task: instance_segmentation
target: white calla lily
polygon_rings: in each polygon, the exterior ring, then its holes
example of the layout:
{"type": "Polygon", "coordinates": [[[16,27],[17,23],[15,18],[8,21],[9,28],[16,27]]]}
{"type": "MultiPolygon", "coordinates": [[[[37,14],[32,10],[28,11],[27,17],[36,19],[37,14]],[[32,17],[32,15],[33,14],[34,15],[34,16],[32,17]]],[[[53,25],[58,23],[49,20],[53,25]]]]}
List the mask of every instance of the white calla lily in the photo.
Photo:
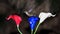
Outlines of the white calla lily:
{"type": "Polygon", "coordinates": [[[48,13],[42,12],[39,14],[40,22],[41,23],[46,19],[48,19],[46,18],[53,16],[51,17],[55,17],[56,16],[51,14],[53,13],[48,13]]]}

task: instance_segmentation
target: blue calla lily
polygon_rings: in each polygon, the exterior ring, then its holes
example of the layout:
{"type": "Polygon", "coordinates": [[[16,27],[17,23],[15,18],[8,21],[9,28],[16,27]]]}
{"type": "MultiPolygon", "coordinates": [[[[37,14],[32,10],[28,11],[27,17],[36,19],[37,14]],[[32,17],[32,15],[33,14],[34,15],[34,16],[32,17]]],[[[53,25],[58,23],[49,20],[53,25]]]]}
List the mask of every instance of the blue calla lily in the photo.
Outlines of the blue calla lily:
{"type": "Polygon", "coordinates": [[[31,29],[32,31],[35,27],[36,23],[39,19],[39,18],[35,16],[32,16],[28,18],[28,20],[30,24],[31,29]]]}

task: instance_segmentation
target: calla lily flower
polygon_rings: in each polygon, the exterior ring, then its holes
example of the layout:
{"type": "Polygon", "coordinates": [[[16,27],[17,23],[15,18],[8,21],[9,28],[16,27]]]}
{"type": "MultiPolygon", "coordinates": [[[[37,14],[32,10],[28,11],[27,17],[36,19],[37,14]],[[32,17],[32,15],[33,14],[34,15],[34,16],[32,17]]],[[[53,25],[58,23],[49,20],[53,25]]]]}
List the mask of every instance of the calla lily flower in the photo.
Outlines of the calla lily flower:
{"type": "Polygon", "coordinates": [[[7,20],[12,19],[16,22],[16,25],[19,25],[21,23],[22,19],[20,16],[16,15],[10,15],[7,19],[7,20]]]}
{"type": "Polygon", "coordinates": [[[52,16],[53,17],[57,16],[52,14],[53,13],[48,13],[42,12],[39,14],[39,17],[40,19],[38,24],[35,30],[34,34],[36,33],[40,24],[44,22],[45,18],[46,20],[47,18],[52,16]]]}
{"type": "Polygon", "coordinates": [[[39,14],[40,22],[41,24],[46,18],[47,20],[47,18],[52,16],[53,17],[57,16],[52,14],[53,13],[48,13],[42,12],[39,14]]]}
{"type": "Polygon", "coordinates": [[[17,28],[20,34],[22,34],[22,33],[19,28],[19,24],[21,23],[22,19],[20,16],[16,15],[10,15],[7,19],[7,20],[12,19],[14,20],[17,26],[17,28]]]}
{"type": "Polygon", "coordinates": [[[33,30],[37,21],[39,20],[39,18],[35,16],[30,16],[32,17],[28,18],[28,20],[30,24],[31,30],[33,30]]]}

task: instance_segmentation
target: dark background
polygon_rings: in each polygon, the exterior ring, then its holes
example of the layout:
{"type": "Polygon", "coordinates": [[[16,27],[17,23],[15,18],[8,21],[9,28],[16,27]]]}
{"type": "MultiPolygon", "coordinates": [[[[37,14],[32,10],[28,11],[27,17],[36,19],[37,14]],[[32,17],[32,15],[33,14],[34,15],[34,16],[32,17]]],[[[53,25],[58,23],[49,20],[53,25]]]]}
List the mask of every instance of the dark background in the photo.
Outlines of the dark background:
{"type": "MultiPolygon", "coordinates": [[[[40,26],[36,34],[60,34],[60,0],[0,0],[0,34],[19,34],[19,32],[18,32],[16,27],[15,20],[14,22],[11,18],[8,22],[6,19],[9,15],[15,14],[21,16],[23,20],[20,25],[20,28],[23,34],[30,34],[30,28],[27,18],[28,20],[29,15],[26,15],[25,12],[26,10],[30,15],[34,15],[38,16],[40,12],[51,12],[52,14],[56,14],[56,16],[54,17],[47,18],[40,26]],[[30,13],[29,10],[31,9],[33,9],[30,13]]],[[[37,21],[37,23],[38,23],[38,22],[37,21]]]]}

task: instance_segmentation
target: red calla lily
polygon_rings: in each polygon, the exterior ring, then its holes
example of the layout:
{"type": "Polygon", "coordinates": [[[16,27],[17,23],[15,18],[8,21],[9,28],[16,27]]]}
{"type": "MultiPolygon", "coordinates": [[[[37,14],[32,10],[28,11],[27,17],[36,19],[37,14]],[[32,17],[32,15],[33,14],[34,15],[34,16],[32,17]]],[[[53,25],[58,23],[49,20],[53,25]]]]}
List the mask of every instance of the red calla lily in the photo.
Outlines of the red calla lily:
{"type": "Polygon", "coordinates": [[[7,19],[7,20],[12,19],[16,22],[16,25],[19,25],[21,23],[22,19],[20,16],[16,15],[10,15],[7,19]]]}

